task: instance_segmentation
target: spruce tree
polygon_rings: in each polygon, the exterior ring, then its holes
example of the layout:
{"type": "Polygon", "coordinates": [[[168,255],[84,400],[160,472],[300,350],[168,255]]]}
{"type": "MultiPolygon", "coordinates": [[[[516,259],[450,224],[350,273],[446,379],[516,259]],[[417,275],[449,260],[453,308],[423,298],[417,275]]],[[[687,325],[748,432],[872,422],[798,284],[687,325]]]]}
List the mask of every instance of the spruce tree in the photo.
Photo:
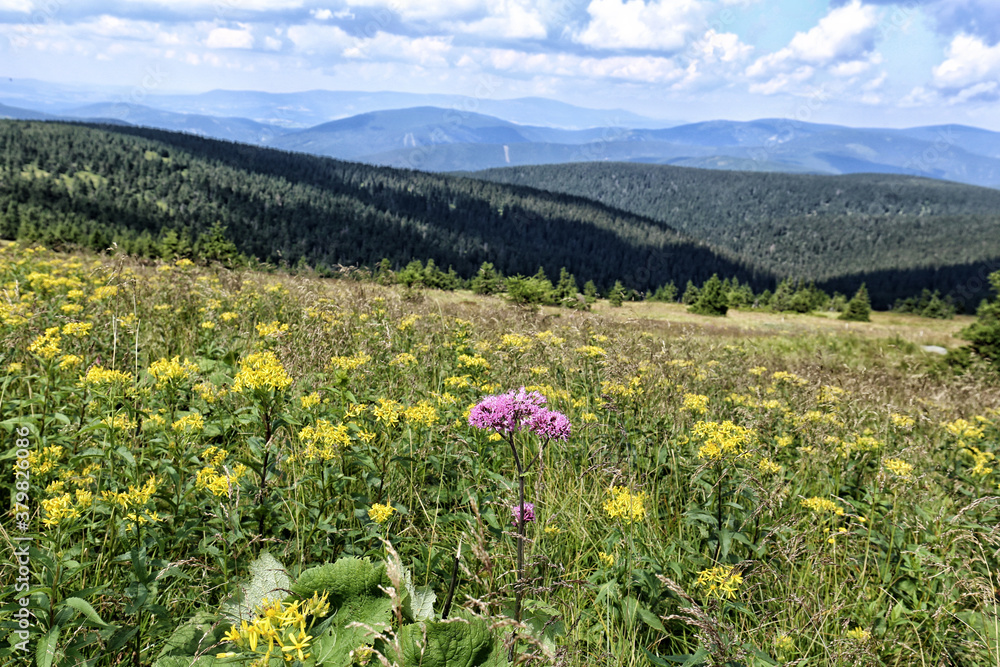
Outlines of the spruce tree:
{"type": "Polygon", "coordinates": [[[960,332],[959,336],[970,342],[970,346],[976,354],[992,362],[994,366],[1000,369],[1000,271],[990,274],[989,279],[998,296],[990,301],[983,301],[977,310],[977,321],[960,332]]]}
{"type": "Polygon", "coordinates": [[[725,316],[728,309],[728,304],[725,290],[722,282],[716,273],[711,278],[705,282],[700,291],[697,301],[688,308],[689,312],[705,315],[718,316],[725,316]]]}
{"type": "Polygon", "coordinates": [[[868,293],[865,284],[863,283],[854,296],[848,303],[846,307],[839,317],[840,320],[870,322],[870,312],[871,308],[868,293]]]}

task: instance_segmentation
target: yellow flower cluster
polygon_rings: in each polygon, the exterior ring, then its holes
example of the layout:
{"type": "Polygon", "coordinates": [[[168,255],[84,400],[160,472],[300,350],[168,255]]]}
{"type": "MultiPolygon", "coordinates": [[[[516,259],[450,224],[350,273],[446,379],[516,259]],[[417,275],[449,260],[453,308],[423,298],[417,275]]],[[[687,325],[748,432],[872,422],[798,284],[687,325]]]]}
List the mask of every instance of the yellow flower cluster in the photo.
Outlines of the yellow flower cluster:
{"type": "Polygon", "coordinates": [[[61,339],[59,326],[46,329],[45,333],[37,337],[28,347],[28,351],[45,360],[50,360],[61,353],[59,345],[61,339]]]}
{"type": "Polygon", "coordinates": [[[915,424],[915,420],[908,416],[896,413],[890,413],[890,422],[895,427],[904,430],[911,430],[915,424]]]}
{"type": "Polygon", "coordinates": [[[743,581],[742,575],[735,571],[734,566],[717,566],[699,572],[696,584],[707,589],[706,594],[712,597],[721,598],[735,599],[739,588],[743,581]]]}
{"type": "Polygon", "coordinates": [[[98,366],[95,366],[90,368],[86,374],[80,377],[80,386],[95,388],[111,385],[126,385],[132,383],[132,377],[124,372],[116,370],[105,369],[98,366]]]}
{"type": "MultiPolygon", "coordinates": [[[[324,616],[329,612],[328,593],[324,592],[322,596],[315,592],[311,599],[303,601],[296,600],[286,603],[279,600],[268,602],[255,610],[254,619],[250,624],[244,619],[238,627],[234,625],[223,635],[225,640],[234,644],[242,650],[262,654],[262,660],[253,664],[269,664],[268,657],[282,657],[286,662],[303,661],[310,657],[308,650],[313,637],[305,631],[313,624],[306,617],[312,617],[313,621],[324,616]],[[268,649],[263,651],[265,641],[268,649]]],[[[235,653],[227,653],[225,657],[235,657],[235,653]]]]}
{"type": "Polygon", "coordinates": [[[274,353],[270,351],[251,354],[241,361],[240,368],[234,381],[233,390],[239,392],[261,390],[259,389],[284,391],[294,382],[274,353]]]}
{"type": "Polygon", "coordinates": [[[62,457],[65,451],[62,446],[55,445],[45,447],[40,451],[30,451],[28,458],[31,472],[37,476],[41,476],[55,469],[62,457]]]}
{"type": "Polygon", "coordinates": [[[444,379],[444,383],[447,388],[458,389],[467,388],[472,386],[471,377],[470,375],[462,375],[460,376],[451,376],[444,379]]]}
{"type": "Polygon", "coordinates": [[[609,381],[602,381],[602,394],[615,398],[631,398],[640,396],[645,392],[642,386],[642,378],[639,376],[633,376],[629,381],[627,385],[621,382],[609,381]]]}
{"type": "Polygon", "coordinates": [[[603,358],[607,356],[606,350],[598,346],[592,345],[585,345],[575,349],[576,352],[586,357],[593,358],[603,358]]]}
{"type": "Polygon", "coordinates": [[[135,423],[124,412],[120,412],[112,416],[108,416],[102,420],[102,424],[111,430],[125,432],[135,428],[135,423]]]}
{"type": "Polygon", "coordinates": [[[307,395],[302,396],[299,398],[302,409],[310,409],[320,404],[321,400],[320,393],[314,392],[307,395]]]}
{"type": "Polygon", "coordinates": [[[93,329],[93,324],[88,322],[86,323],[72,322],[64,325],[61,334],[80,338],[89,335],[93,329]]]}
{"type": "Polygon", "coordinates": [[[612,567],[615,562],[614,556],[603,551],[598,552],[598,557],[602,564],[606,567],[612,567]]]}
{"type": "Polygon", "coordinates": [[[870,632],[860,627],[856,627],[847,631],[846,635],[848,639],[858,643],[863,643],[868,641],[871,636],[870,632]]]}
{"type": "Polygon", "coordinates": [[[205,426],[203,416],[197,412],[193,412],[173,422],[172,426],[173,430],[181,432],[202,432],[205,426]]]}
{"type": "Polygon", "coordinates": [[[499,343],[500,347],[515,351],[522,351],[530,348],[533,341],[531,337],[521,334],[512,334],[508,333],[502,335],[499,343]]]}
{"type": "Polygon", "coordinates": [[[387,426],[393,426],[397,424],[403,411],[403,406],[394,400],[381,398],[380,397],[378,406],[373,406],[371,409],[377,421],[387,426]]]}
{"type": "Polygon", "coordinates": [[[804,386],[808,384],[807,380],[793,373],[782,371],[777,371],[771,374],[771,379],[774,384],[786,384],[798,386],[804,386]]]}
{"type": "Polygon", "coordinates": [[[69,354],[64,356],[60,359],[59,366],[60,369],[71,369],[83,363],[83,358],[73,354],[69,354]]]}
{"type": "Polygon", "coordinates": [[[963,440],[978,440],[985,437],[984,427],[980,426],[976,426],[964,419],[957,419],[956,421],[943,423],[942,426],[951,434],[963,440]]]}
{"type": "Polygon", "coordinates": [[[834,514],[840,516],[844,515],[844,510],[834,502],[828,499],[819,497],[811,497],[813,498],[803,499],[800,504],[818,514],[834,514]]]}
{"type": "Polygon", "coordinates": [[[390,362],[391,365],[398,366],[406,366],[415,365],[417,362],[417,358],[413,354],[404,352],[396,355],[390,362]]]}
{"type": "Polygon", "coordinates": [[[371,361],[371,355],[362,353],[352,356],[335,356],[331,358],[328,369],[338,369],[344,371],[350,371],[358,369],[371,361]]]}
{"type": "Polygon", "coordinates": [[[989,474],[993,471],[992,467],[985,465],[995,459],[995,455],[988,451],[982,451],[972,445],[965,448],[972,454],[974,466],[969,472],[974,475],[984,476],[989,474]]]}
{"type": "Polygon", "coordinates": [[[427,426],[431,426],[438,422],[438,414],[436,409],[426,401],[423,401],[417,405],[404,409],[403,413],[407,422],[413,424],[427,426]]]}
{"type": "Polygon", "coordinates": [[[171,359],[162,358],[150,364],[148,371],[150,375],[154,378],[157,388],[163,388],[171,384],[176,384],[182,382],[198,371],[198,367],[186,357],[182,362],[179,356],[176,356],[171,359]]]}
{"type": "Polygon", "coordinates": [[[286,323],[284,324],[276,320],[269,323],[259,323],[255,327],[259,335],[264,338],[276,338],[281,336],[289,331],[289,325],[286,323]]]}
{"type": "Polygon", "coordinates": [[[766,457],[762,457],[758,463],[758,470],[763,473],[768,474],[779,474],[782,470],[781,466],[775,463],[766,457]]]}
{"type": "Polygon", "coordinates": [[[745,455],[745,449],[756,439],[753,430],[735,424],[731,421],[727,420],[721,423],[702,421],[697,422],[692,429],[693,434],[704,441],[698,452],[698,457],[712,461],[718,461],[727,456],[741,457],[745,455]]]}
{"type": "Polygon", "coordinates": [[[227,496],[231,495],[233,489],[240,487],[240,479],[247,474],[248,468],[242,464],[236,464],[231,470],[221,465],[226,453],[222,452],[221,460],[200,470],[196,478],[196,487],[207,490],[217,497],[227,496]],[[218,468],[222,468],[222,473],[218,472],[218,468]]]}
{"type": "Polygon", "coordinates": [[[478,355],[473,355],[461,354],[458,358],[458,366],[461,368],[469,368],[478,371],[487,372],[492,369],[489,363],[485,358],[478,355]]]}
{"type": "Polygon", "coordinates": [[[884,460],[883,464],[886,469],[893,474],[903,479],[910,480],[914,467],[910,464],[900,459],[894,458],[884,460]]]}
{"type": "Polygon", "coordinates": [[[565,342],[565,338],[559,337],[550,330],[535,333],[535,339],[543,343],[555,346],[562,346],[565,342]]]}
{"type": "Polygon", "coordinates": [[[709,400],[708,396],[691,393],[685,393],[683,398],[682,409],[697,414],[701,414],[707,411],[709,400]]]}
{"type": "Polygon", "coordinates": [[[307,445],[302,455],[308,459],[314,459],[318,458],[324,461],[328,461],[337,457],[343,449],[351,443],[347,425],[341,424],[335,426],[327,420],[319,419],[314,426],[310,425],[303,428],[299,433],[300,440],[307,445]]]}
{"type": "Polygon", "coordinates": [[[117,505],[123,509],[140,508],[147,504],[156,492],[158,487],[158,481],[156,477],[152,475],[142,487],[137,487],[133,485],[129,485],[127,492],[122,492],[118,493],[109,491],[103,491],[102,496],[105,501],[117,505]]]}
{"type": "Polygon", "coordinates": [[[405,317],[401,320],[397,326],[397,329],[402,332],[405,332],[412,328],[413,328],[414,324],[421,319],[421,315],[412,314],[405,317]]]}
{"type": "Polygon", "coordinates": [[[396,510],[394,507],[388,504],[379,504],[377,503],[372,505],[368,512],[369,518],[377,524],[381,524],[387,521],[396,510]]]}
{"type": "Polygon", "coordinates": [[[63,521],[70,521],[80,516],[81,511],[89,507],[92,503],[92,492],[81,489],[77,489],[74,494],[64,493],[58,496],[40,501],[44,512],[43,525],[50,527],[56,526],[63,521]]]}
{"type": "Polygon", "coordinates": [[[632,493],[627,487],[615,486],[610,489],[611,498],[604,503],[604,511],[613,519],[617,519],[629,524],[643,520],[646,516],[645,501],[645,492],[632,493]]]}

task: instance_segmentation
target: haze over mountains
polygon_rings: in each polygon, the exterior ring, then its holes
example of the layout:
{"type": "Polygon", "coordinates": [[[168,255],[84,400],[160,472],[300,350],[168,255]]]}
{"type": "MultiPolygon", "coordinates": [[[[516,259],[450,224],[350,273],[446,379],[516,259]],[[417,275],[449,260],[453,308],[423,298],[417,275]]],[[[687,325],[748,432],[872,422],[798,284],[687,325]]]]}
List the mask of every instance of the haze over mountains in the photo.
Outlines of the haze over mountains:
{"type": "Polygon", "coordinates": [[[213,91],[196,95],[139,94],[127,91],[74,89],[41,82],[18,80],[0,84],[0,117],[27,119],[70,119],[122,123],[186,132],[203,136],[374,164],[432,171],[471,171],[496,167],[596,161],[619,161],[744,171],[832,174],[873,173],[916,175],[996,188],[1000,186],[1000,133],[967,126],[951,125],[898,129],[858,128],[775,119],[740,122],[720,120],[687,124],[644,118],[626,111],[587,109],[540,98],[502,100],[451,95],[426,95],[388,92],[314,91],[281,94],[252,91],[213,91]]]}

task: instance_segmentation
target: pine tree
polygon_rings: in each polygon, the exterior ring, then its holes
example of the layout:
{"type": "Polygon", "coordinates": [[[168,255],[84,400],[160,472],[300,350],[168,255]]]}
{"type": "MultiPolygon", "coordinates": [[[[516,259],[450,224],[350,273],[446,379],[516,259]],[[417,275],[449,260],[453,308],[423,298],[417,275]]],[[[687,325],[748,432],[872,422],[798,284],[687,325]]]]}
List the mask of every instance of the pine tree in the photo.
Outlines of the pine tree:
{"type": "Polygon", "coordinates": [[[871,308],[868,293],[865,284],[863,283],[854,296],[849,302],[839,318],[840,320],[870,322],[870,312],[871,308]]]}
{"type": "Polygon", "coordinates": [[[718,316],[725,316],[728,309],[728,304],[725,291],[722,283],[717,274],[714,274],[701,288],[697,301],[688,308],[689,312],[705,315],[718,316]]]}
{"type": "Polygon", "coordinates": [[[686,287],[681,299],[682,303],[686,305],[691,305],[697,301],[699,294],[699,290],[694,284],[692,280],[688,280],[686,287]]]}
{"type": "Polygon", "coordinates": [[[997,296],[991,301],[983,301],[977,310],[977,321],[960,332],[959,336],[970,342],[970,346],[976,354],[992,362],[995,367],[1000,368],[1000,271],[990,274],[989,279],[997,296]]]}
{"type": "Polygon", "coordinates": [[[621,307],[625,296],[625,288],[619,279],[614,284],[608,294],[608,298],[609,304],[613,307],[621,307]]]}

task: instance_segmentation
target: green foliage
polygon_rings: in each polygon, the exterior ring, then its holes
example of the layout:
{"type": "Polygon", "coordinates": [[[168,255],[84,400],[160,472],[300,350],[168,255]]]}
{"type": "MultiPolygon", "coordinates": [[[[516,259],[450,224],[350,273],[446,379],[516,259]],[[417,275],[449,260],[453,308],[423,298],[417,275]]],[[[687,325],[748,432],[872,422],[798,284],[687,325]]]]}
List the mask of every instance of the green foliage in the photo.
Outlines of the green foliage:
{"type": "MultiPolygon", "coordinates": [[[[579,196],[668,225],[717,249],[729,251],[778,278],[797,276],[824,282],[843,276],[843,283],[825,285],[826,291],[854,289],[865,280],[877,305],[888,308],[896,298],[907,297],[924,288],[953,288],[1000,256],[1000,235],[996,234],[1000,190],[894,174],[859,174],[835,176],[692,169],[667,165],[596,162],[513,167],[476,172],[476,177],[579,196]]],[[[724,277],[735,274],[711,269],[724,277]]]]}
{"type": "Polygon", "coordinates": [[[608,293],[608,298],[609,304],[613,307],[621,307],[625,298],[625,287],[620,281],[616,281],[608,293]]]}
{"type": "Polygon", "coordinates": [[[919,295],[897,300],[892,309],[894,312],[909,313],[933,319],[952,319],[955,314],[955,308],[950,299],[943,299],[937,290],[932,292],[925,288],[919,295]]]}
{"type": "Polygon", "coordinates": [[[670,303],[676,301],[677,297],[677,290],[676,285],[672,282],[659,286],[650,298],[651,301],[658,302],[663,302],[670,303]]]}
{"type": "Polygon", "coordinates": [[[680,301],[685,305],[692,305],[698,300],[699,294],[699,290],[692,280],[688,280],[683,294],[680,301]]]}
{"type": "Polygon", "coordinates": [[[425,621],[404,626],[399,635],[400,650],[399,662],[408,667],[501,667],[508,664],[502,650],[502,645],[496,641],[486,621],[463,614],[447,621],[425,621]]]}
{"type": "Polygon", "coordinates": [[[1000,367],[1000,271],[990,274],[989,279],[995,293],[994,298],[990,301],[985,301],[977,308],[977,321],[961,331],[960,336],[970,342],[970,346],[977,355],[992,362],[994,366],[1000,367]]]}
{"type": "Polygon", "coordinates": [[[488,262],[483,262],[476,274],[471,281],[471,288],[474,293],[487,295],[501,293],[506,285],[503,276],[497,271],[492,263],[488,262]]]}
{"type": "Polygon", "coordinates": [[[870,302],[866,288],[863,283],[854,296],[848,303],[838,319],[850,321],[858,321],[865,322],[870,321],[870,302]]]}
{"type": "Polygon", "coordinates": [[[704,315],[717,316],[725,316],[728,310],[728,302],[726,292],[723,287],[723,282],[714,274],[701,288],[699,291],[697,300],[690,306],[688,310],[693,313],[704,315]]]}

